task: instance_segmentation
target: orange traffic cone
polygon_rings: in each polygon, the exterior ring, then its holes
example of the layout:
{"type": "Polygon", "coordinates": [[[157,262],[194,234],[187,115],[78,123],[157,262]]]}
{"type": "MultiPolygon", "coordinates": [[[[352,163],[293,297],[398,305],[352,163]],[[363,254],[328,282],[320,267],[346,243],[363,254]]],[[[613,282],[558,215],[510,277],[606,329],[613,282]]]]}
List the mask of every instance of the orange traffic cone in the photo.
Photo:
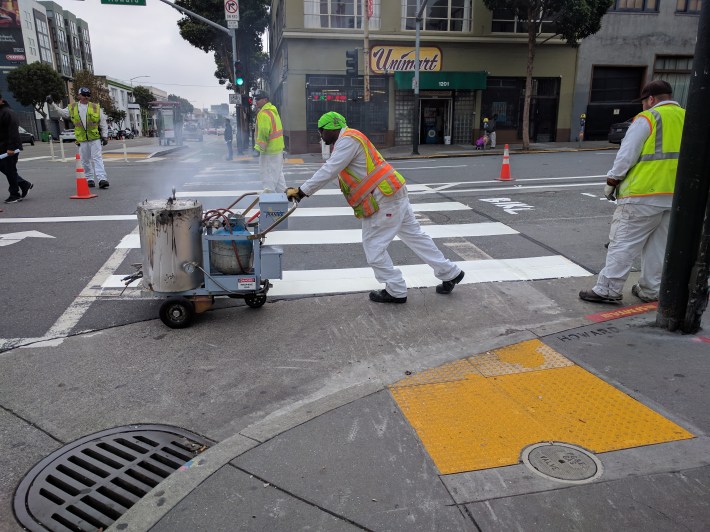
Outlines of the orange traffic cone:
{"type": "Polygon", "coordinates": [[[89,190],[88,184],[80,158],[80,154],[76,153],[76,188],[77,192],[76,195],[70,196],[71,199],[88,199],[97,197],[97,194],[91,194],[89,190]]]}
{"type": "Polygon", "coordinates": [[[510,172],[509,151],[509,147],[506,143],[504,149],[503,161],[501,169],[500,176],[498,180],[503,181],[510,181],[516,179],[511,177],[510,172]]]}

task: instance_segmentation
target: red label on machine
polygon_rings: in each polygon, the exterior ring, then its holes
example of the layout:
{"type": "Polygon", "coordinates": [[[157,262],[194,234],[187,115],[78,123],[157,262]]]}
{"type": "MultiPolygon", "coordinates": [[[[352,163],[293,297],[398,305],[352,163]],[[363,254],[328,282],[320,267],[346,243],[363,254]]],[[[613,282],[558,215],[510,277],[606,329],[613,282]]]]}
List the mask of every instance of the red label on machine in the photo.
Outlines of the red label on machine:
{"type": "Polygon", "coordinates": [[[245,290],[249,289],[256,290],[256,277],[239,277],[237,284],[237,288],[241,290],[245,290]]]}

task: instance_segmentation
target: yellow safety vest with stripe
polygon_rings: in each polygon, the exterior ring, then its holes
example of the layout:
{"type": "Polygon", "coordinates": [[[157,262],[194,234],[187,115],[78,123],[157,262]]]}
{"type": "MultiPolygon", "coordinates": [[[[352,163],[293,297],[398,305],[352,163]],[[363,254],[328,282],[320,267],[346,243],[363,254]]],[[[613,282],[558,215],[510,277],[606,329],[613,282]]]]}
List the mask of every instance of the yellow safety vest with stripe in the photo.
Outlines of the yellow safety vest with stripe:
{"type": "Polygon", "coordinates": [[[70,118],[74,125],[75,137],[78,142],[84,142],[88,140],[96,140],[100,138],[99,126],[100,120],[100,106],[96,103],[88,103],[86,119],[87,123],[85,128],[79,115],[78,103],[74,102],[69,107],[70,118]]]}
{"type": "Polygon", "coordinates": [[[352,137],[362,145],[366,158],[366,167],[367,175],[363,177],[357,176],[349,166],[339,173],[339,182],[340,188],[350,206],[354,209],[354,213],[357,218],[368,217],[378,211],[379,207],[372,192],[377,188],[386,196],[393,195],[405,184],[405,180],[382,156],[366,136],[358,130],[348,128],[340,135],[352,137]]]}
{"type": "Polygon", "coordinates": [[[284,146],[282,123],[277,110],[273,104],[267,102],[257,114],[256,123],[255,144],[254,149],[262,153],[271,154],[281,153],[284,149],[285,145],[284,146]]]}
{"type": "Polygon", "coordinates": [[[619,186],[618,198],[660,195],[670,195],[674,192],[685,112],[680,106],[672,104],[658,106],[638,114],[634,120],[646,118],[651,126],[651,133],[644,144],[638,161],[629,171],[619,186]]]}

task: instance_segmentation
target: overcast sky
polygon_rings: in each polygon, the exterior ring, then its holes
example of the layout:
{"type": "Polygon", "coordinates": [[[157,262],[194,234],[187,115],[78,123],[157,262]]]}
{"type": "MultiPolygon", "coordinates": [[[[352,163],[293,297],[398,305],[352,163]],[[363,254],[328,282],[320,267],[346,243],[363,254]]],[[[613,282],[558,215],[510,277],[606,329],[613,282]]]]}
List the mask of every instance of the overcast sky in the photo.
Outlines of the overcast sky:
{"type": "Polygon", "coordinates": [[[195,107],[202,108],[228,102],[228,92],[224,86],[219,84],[213,74],[216,69],[212,51],[208,54],[192,46],[180,36],[176,22],[183,16],[177,10],[158,0],[147,0],[147,6],[113,6],[101,4],[99,0],[54,0],[60,5],[88,23],[90,34],[95,74],[108,76],[128,83],[131,77],[150,75],[133,80],[133,85],[150,85],[189,100],[195,107]]]}

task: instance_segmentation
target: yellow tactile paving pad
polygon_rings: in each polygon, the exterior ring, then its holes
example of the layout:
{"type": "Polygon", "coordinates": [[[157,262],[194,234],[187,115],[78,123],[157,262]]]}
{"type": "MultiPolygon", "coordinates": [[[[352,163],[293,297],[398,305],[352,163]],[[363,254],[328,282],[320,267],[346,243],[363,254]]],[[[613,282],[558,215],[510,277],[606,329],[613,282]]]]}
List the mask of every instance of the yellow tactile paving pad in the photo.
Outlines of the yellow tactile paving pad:
{"type": "Polygon", "coordinates": [[[596,453],[691,438],[692,434],[573,363],[538,340],[532,340],[465,359],[408,377],[390,387],[391,393],[420,438],[441,473],[446,474],[517,464],[522,449],[531,444],[547,441],[559,441],[579,445],[596,453]]]}

